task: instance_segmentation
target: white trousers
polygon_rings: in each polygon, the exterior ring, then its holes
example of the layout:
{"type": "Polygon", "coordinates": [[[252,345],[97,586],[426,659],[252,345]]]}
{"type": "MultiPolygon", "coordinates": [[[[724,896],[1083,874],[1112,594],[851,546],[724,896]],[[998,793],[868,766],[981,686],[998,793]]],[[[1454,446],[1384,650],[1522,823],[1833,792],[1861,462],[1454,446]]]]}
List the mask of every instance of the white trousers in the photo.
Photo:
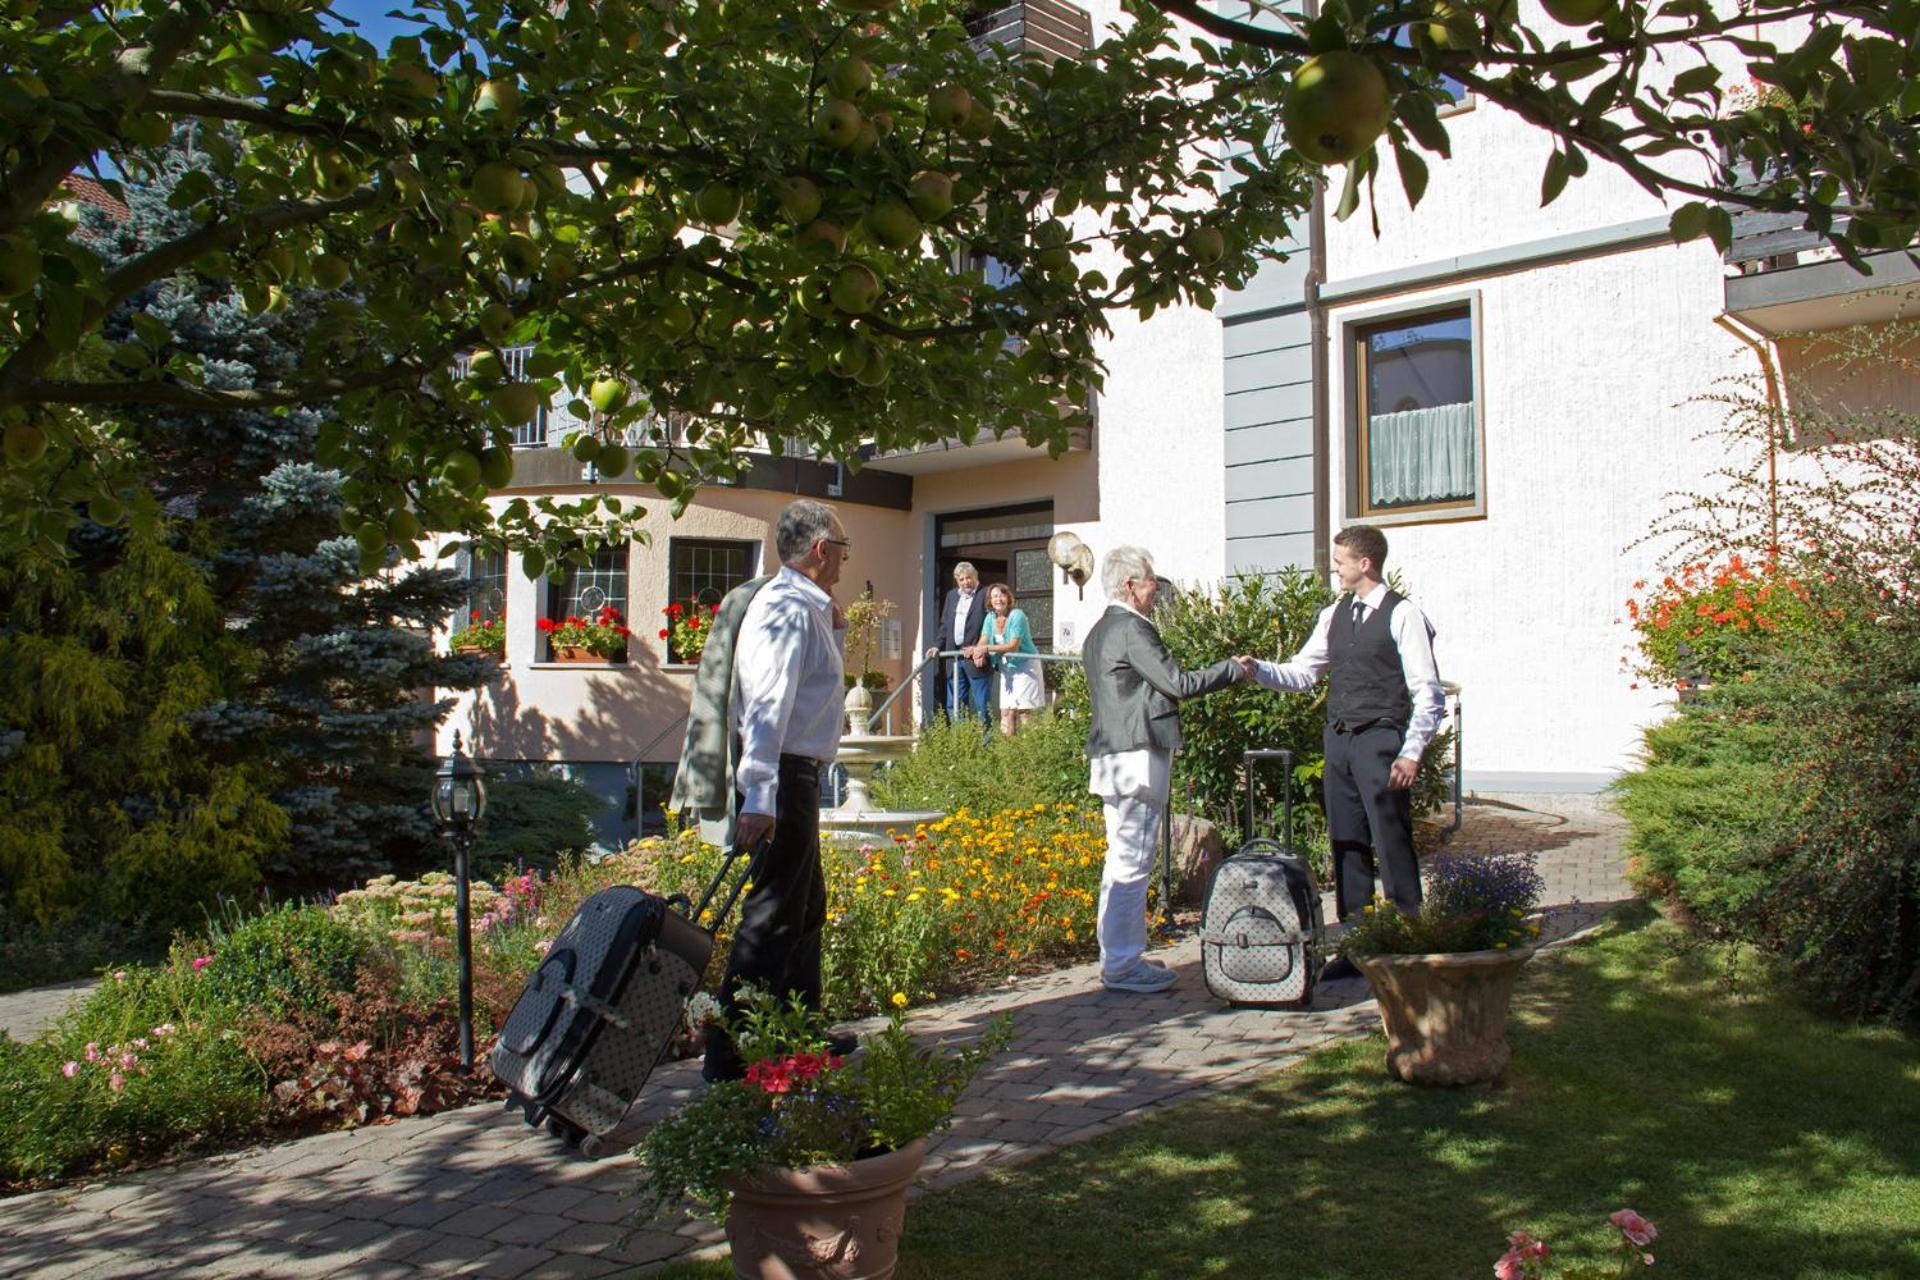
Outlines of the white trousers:
{"type": "Polygon", "coordinates": [[[1160,825],[1166,813],[1166,802],[1158,796],[1103,796],[1107,845],[1099,904],[1097,934],[1100,945],[1103,978],[1121,978],[1139,962],[1147,943],[1147,892],[1157,852],[1160,825]]]}

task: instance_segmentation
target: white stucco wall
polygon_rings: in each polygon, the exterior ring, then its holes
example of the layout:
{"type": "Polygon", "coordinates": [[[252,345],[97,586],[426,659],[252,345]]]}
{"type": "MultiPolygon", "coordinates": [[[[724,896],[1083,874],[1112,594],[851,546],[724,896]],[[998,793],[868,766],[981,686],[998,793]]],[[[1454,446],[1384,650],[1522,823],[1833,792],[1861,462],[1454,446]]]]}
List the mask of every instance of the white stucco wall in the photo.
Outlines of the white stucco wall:
{"type": "MultiPolygon", "coordinates": [[[[1486,481],[1485,518],[1389,526],[1390,562],[1437,627],[1441,671],[1464,687],[1468,774],[1571,775],[1570,785],[1631,766],[1639,728],[1666,713],[1662,695],[1634,684],[1621,662],[1631,644],[1622,604],[1655,563],[1656,547],[1628,548],[1668,506],[1667,493],[1700,486],[1726,458],[1720,440],[1696,438],[1721,422],[1720,407],[1688,401],[1711,390],[1716,379],[1754,371],[1753,353],[1713,323],[1722,299],[1719,258],[1710,247],[1694,245],[1643,250],[1475,281],[1479,322],[1486,481]]],[[[1347,516],[1348,450],[1336,446],[1331,465],[1336,526],[1347,516]]],[[[1336,309],[1331,316],[1336,343],[1343,322],[1381,309],[1375,304],[1336,309]]],[[[1345,362],[1334,361],[1333,404],[1348,404],[1345,362]]],[[[1396,296],[1388,306],[1414,306],[1459,289],[1396,296]]]]}

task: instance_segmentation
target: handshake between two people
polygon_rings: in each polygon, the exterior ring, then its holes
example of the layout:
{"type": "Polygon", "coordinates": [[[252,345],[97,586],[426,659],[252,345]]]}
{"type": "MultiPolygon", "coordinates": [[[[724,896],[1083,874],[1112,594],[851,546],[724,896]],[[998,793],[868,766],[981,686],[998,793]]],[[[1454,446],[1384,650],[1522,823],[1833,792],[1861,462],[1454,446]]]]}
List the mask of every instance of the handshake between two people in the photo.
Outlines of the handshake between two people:
{"type": "MultiPolygon", "coordinates": [[[[1389,768],[1388,785],[1391,790],[1407,790],[1413,786],[1418,773],[1419,761],[1415,758],[1401,756],[1394,759],[1389,768]]],[[[1247,655],[1234,655],[1230,659],[1239,669],[1238,681],[1257,679],[1259,663],[1256,659],[1247,655]]]]}

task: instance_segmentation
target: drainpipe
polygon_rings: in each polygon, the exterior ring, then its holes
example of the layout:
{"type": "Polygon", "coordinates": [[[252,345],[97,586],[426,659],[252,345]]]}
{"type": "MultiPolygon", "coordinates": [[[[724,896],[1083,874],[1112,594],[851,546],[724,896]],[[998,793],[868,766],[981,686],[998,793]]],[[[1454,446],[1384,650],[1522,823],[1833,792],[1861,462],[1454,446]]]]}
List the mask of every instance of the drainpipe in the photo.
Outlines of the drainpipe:
{"type": "Polygon", "coordinates": [[[1761,366],[1768,407],[1767,459],[1767,480],[1769,532],[1768,545],[1772,560],[1777,563],[1779,554],[1777,455],[1784,428],[1784,408],[1780,381],[1771,349],[1771,340],[1765,335],[1728,315],[1715,317],[1715,323],[1753,350],[1761,366]]]}
{"type": "MultiPolygon", "coordinates": [[[[1304,283],[1304,303],[1310,326],[1312,402],[1314,569],[1317,578],[1325,581],[1330,574],[1331,506],[1330,483],[1330,412],[1328,324],[1320,293],[1327,277],[1324,182],[1317,174],[1312,180],[1312,193],[1308,216],[1308,269],[1304,283]]],[[[1320,0],[1306,0],[1303,16],[1309,24],[1320,15],[1320,0]]]]}

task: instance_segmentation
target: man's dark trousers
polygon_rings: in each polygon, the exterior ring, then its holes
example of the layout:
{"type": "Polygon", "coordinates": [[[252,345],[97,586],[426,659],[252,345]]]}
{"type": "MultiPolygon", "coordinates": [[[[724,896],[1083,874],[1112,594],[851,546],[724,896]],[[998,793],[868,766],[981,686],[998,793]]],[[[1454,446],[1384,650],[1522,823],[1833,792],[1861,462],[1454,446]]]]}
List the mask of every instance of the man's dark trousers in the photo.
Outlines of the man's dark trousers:
{"type": "Polygon", "coordinates": [[[983,721],[989,720],[989,700],[994,672],[990,666],[977,667],[970,658],[961,657],[947,660],[951,665],[950,679],[946,687],[945,707],[949,718],[970,714],[983,721]]]}
{"type": "Polygon", "coordinates": [[[1379,856],[1379,873],[1383,895],[1405,913],[1417,913],[1423,895],[1412,842],[1411,791],[1390,787],[1390,769],[1403,743],[1405,727],[1384,721],[1352,730],[1330,723],[1325,731],[1324,795],[1335,870],[1338,917],[1343,921],[1360,912],[1374,897],[1375,851],[1379,856]]]}
{"type": "MultiPolygon", "coordinates": [[[[738,989],[750,984],[784,999],[796,991],[811,1008],[820,1008],[822,991],[822,943],[826,898],[819,839],[819,762],[805,757],[782,754],[779,763],[774,834],[768,849],[753,862],[753,887],[745,897],[720,990],[722,1008],[732,1015],[738,989]]],[[[745,1068],[729,1036],[715,1026],[709,1029],[703,1074],[707,1080],[738,1079],[745,1068]]]]}

